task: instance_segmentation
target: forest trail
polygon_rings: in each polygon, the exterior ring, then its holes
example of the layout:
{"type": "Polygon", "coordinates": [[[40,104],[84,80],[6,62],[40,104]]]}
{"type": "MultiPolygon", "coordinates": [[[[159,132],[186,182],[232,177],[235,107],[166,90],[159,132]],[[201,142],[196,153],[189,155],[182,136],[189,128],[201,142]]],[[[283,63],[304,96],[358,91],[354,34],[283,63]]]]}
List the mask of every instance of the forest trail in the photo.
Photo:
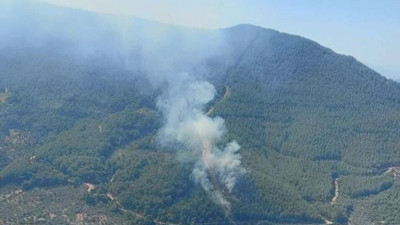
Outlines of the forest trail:
{"type": "MultiPolygon", "coordinates": [[[[145,218],[145,214],[140,213],[125,209],[121,203],[114,195],[109,192],[106,195],[110,200],[115,202],[116,203],[118,207],[121,211],[126,213],[127,212],[134,214],[136,217],[141,218],[145,218]]],[[[153,219],[154,224],[161,225],[179,225],[177,224],[165,222],[162,222],[156,219],[153,219]]]]}
{"type": "MultiPolygon", "coordinates": [[[[225,92],[223,98],[221,100],[229,98],[231,94],[231,90],[229,86],[227,85],[225,85],[225,92]]],[[[215,106],[212,106],[206,113],[205,115],[207,116],[211,115],[211,114],[213,111],[215,106]]]]}
{"type": "MultiPolygon", "coordinates": [[[[203,147],[202,148],[203,151],[202,156],[203,161],[207,168],[209,172],[210,178],[210,182],[214,189],[218,192],[224,195],[224,192],[220,186],[217,180],[215,170],[211,160],[212,156],[212,144],[209,140],[203,139],[205,140],[202,140],[203,147]]],[[[225,92],[223,96],[219,101],[229,98],[231,94],[231,90],[229,86],[225,84],[225,92]]],[[[229,216],[230,218],[230,209],[228,206],[222,205],[223,208],[228,218],[229,216]]],[[[215,106],[212,106],[206,113],[205,115],[208,116],[213,112],[215,106]]],[[[231,220],[232,224],[236,224],[235,222],[231,220]]]]}
{"type": "Polygon", "coordinates": [[[214,106],[212,107],[207,111],[205,115],[208,116],[211,114],[214,108],[214,106]]]}
{"type": "Polygon", "coordinates": [[[339,182],[340,178],[335,178],[334,182],[335,194],[333,198],[332,199],[331,204],[335,204],[339,196],[339,182]]]}

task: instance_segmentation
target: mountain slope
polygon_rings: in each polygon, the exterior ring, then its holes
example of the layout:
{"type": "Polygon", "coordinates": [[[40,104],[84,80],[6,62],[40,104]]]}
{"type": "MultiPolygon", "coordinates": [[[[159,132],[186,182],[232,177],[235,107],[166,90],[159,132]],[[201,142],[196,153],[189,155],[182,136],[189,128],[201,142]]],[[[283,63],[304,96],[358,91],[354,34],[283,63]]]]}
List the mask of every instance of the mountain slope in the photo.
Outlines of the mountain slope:
{"type": "Polygon", "coordinates": [[[338,223],[366,224],[385,220],[389,224],[397,224],[400,220],[397,211],[399,182],[395,172],[400,160],[398,122],[400,118],[400,84],[386,79],[349,56],[338,55],[332,51],[304,38],[249,25],[242,25],[213,31],[189,29],[154,23],[137,19],[116,17],[22,1],[18,4],[3,8],[2,16],[19,14],[27,20],[21,21],[9,16],[0,26],[13,27],[13,32],[2,33],[0,59],[0,150],[1,220],[8,224],[26,222],[38,222],[50,224],[68,224],[74,222],[153,224],[153,223],[202,224],[206,223],[227,224],[237,221],[252,224],[321,224],[331,221],[338,223]],[[181,159],[182,146],[166,148],[158,143],[159,131],[165,121],[157,107],[157,97],[166,87],[163,82],[158,83],[162,71],[171,76],[176,70],[195,74],[216,86],[217,96],[206,108],[214,107],[209,116],[224,118],[228,131],[221,142],[236,139],[241,145],[242,164],[248,172],[239,181],[229,199],[232,203],[232,211],[228,216],[192,178],[193,161],[181,159]],[[40,214],[24,204],[29,202],[48,213],[40,214]],[[87,190],[88,185],[95,189],[87,190]]]}

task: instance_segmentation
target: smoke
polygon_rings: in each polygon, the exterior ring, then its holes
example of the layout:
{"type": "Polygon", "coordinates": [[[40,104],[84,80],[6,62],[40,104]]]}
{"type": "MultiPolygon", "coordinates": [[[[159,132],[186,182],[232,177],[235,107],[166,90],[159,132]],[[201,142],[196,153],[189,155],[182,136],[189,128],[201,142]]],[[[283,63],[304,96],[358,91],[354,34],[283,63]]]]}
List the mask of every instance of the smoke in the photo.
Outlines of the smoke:
{"type": "Polygon", "coordinates": [[[218,147],[212,145],[206,140],[204,140],[203,152],[203,156],[202,160],[197,162],[192,174],[195,182],[200,183],[204,189],[211,194],[213,199],[229,211],[230,209],[230,202],[226,198],[224,192],[231,194],[234,188],[237,178],[245,173],[245,169],[241,167],[241,157],[238,152],[240,147],[235,140],[227,144],[222,152],[218,147]],[[223,187],[218,186],[222,183],[223,187]]]}
{"type": "Polygon", "coordinates": [[[216,91],[213,85],[206,81],[198,80],[194,77],[186,73],[179,76],[180,79],[168,84],[164,94],[160,96],[157,102],[157,106],[163,113],[166,119],[165,124],[159,133],[159,137],[164,145],[169,145],[175,142],[182,143],[186,151],[190,151],[190,155],[195,158],[195,164],[192,174],[194,181],[202,186],[204,190],[209,193],[214,201],[224,207],[225,210],[229,212],[231,206],[228,197],[233,191],[237,178],[245,173],[245,169],[241,167],[241,157],[239,153],[240,147],[236,141],[230,142],[222,149],[217,146],[223,136],[227,131],[224,124],[224,120],[220,117],[211,118],[205,112],[205,105],[214,99],[216,91]]]}
{"type": "Polygon", "coordinates": [[[208,78],[222,75],[217,73],[223,71],[224,66],[232,62],[223,32],[218,30],[206,30],[185,28],[150,22],[145,20],[134,18],[103,15],[82,11],[57,7],[32,1],[9,1],[0,8],[1,15],[0,28],[0,50],[12,46],[18,46],[22,49],[29,47],[35,47],[40,52],[58,51],[72,58],[76,56],[77,62],[86,59],[85,63],[92,63],[93,59],[106,58],[102,61],[113,61],[109,65],[117,67],[123,65],[132,75],[147,79],[150,86],[143,87],[153,93],[160,93],[155,104],[164,117],[164,126],[158,131],[158,139],[163,146],[169,148],[184,148],[180,155],[181,160],[193,162],[194,167],[192,173],[193,180],[204,188],[218,204],[229,210],[230,206],[229,196],[233,191],[238,177],[244,174],[245,170],[241,166],[240,146],[234,141],[221,147],[221,139],[227,132],[223,119],[219,117],[210,117],[205,113],[207,105],[215,98],[217,91],[208,78]],[[210,68],[210,62],[218,68],[210,68]]]}
{"type": "MultiPolygon", "coordinates": [[[[221,147],[221,139],[227,132],[224,121],[221,117],[211,117],[206,114],[206,107],[215,97],[217,92],[214,86],[207,80],[211,73],[207,63],[217,58],[225,58],[224,54],[228,53],[224,35],[219,31],[210,31],[172,27],[164,25],[160,26],[144,26],[140,26],[140,31],[133,36],[140,53],[140,65],[142,72],[160,93],[155,104],[164,117],[164,124],[158,133],[159,142],[166,148],[183,148],[180,155],[181,160],[194,162],[194,167],[192,173],[193,180],[202,186],[204,190],[208,192],[214,201],[220,205],[228,212],[231,206],[228,200],[234,189],[237,179],[247,171],[241,167],[241,157],[239,153],[240,145],[233,141],[221,147]]],[[[212,74],[217,76],[222,74],[212,74]]]]}

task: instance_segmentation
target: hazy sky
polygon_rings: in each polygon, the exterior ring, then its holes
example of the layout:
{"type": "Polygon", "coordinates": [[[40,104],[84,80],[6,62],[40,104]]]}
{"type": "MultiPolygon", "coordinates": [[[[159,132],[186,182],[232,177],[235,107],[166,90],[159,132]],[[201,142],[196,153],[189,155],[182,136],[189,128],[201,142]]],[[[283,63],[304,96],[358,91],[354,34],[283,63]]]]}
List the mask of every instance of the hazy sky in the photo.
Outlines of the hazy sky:
{"type": "Polygon", "coordinates": [[[400,0],[305,0],[301,1],[289,0],[163,0],[40,0],[47,2],[71,7],[110,13],[130,15],[161,22],[188,26],[192,27],[213,28],[226,27],[238,24],[246,23],[274,29],[284,32],[303,36],[318,42],[323,45],[330,48],[339,53],[351,55],[387,77],[396,79],[400,79],[400,0]]]}

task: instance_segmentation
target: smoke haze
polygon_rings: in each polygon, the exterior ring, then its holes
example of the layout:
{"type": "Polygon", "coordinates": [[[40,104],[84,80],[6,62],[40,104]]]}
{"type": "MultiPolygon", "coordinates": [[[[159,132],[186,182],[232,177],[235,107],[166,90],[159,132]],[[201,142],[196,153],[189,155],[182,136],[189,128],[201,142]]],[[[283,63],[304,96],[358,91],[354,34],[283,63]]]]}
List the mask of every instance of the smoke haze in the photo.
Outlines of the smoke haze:
{"type": "MultiPolygon", "coordinates": [[[[153,52],[152,57],[147,58],[152,62],[155,58],[158,63],[150,63],[159,66],[150,69],[153,79],[157,77],[163,80],[161,88],[162,92],[157,101],[157,106],[164,116],[166,122],[159,132],[159,141],[165,146],[181,144],[185,150],[182,160],[194,160],[195,164],[192,174],[194,181],[202,186],[204,190],[211,194],[212,199],[229,211],[231,207],[227,197],[233,190],[237,178],[246,172],[241,166],[241,158],[238,152],[240,147],[235,141],[227,144],[225,148],[220,149],[217,145],[227,131],[222,118],[218,117],[209,117],[206,113],[206,105],[214,99],[217,92],[214,86],[206,80],[208,70],[202,66],[204,62],[213,57],[222,46],[201,46],[193,44],[180,46],[182,54],[174,54],[161,60],[159,56],[168,51],[163,47],[153,52]],[[154,55],[154,52],[161,52],[160,54],[154,55]],[[189,52],[192,54],[183,54],[189,52]]],[[[221,36],[208,37],[204,40],[195,41],[186,35],[178,40],[200,43],[223,43],[221,36]]]]}
{"type": "Polygon", "coordinates": [[[227,132],[223,119],[219,117],[211,117],[206,114],[206,107],[215,97],[217,93],[216,89],[207,79],[213,76],[207,66],[209,62],[216,58],[229,60],[229,50],[226,46],[224,34],[219,30],[211,31],[176,27],[133,18],[93,14],[89,18],[86,12],[76,10],[59,8],[41,3],[35,3],[31,1],[5,1],[0,11],[2,18],[0,22],[0,49],[12,46],[35,48],[41,51],[55,51],[74,56],[77,60],[107,57],[107,60],[114,60],[131,72],[131,76],[147,79],[149,86],[144,88],[159,94],[156,103],[157,108],[162,114],[164,118],[164,124],[158,133],[158,138],[163,147],[172,149],[183,148],[179,157],[182,161],[193,162],[192,179],[208,192],[214,201],[228,210],[230,209],[229,196],[233,191],[236,181],[246,171],[241,166],[240,145],[233,141],[221,147],[221,139],[227,132]]]}

